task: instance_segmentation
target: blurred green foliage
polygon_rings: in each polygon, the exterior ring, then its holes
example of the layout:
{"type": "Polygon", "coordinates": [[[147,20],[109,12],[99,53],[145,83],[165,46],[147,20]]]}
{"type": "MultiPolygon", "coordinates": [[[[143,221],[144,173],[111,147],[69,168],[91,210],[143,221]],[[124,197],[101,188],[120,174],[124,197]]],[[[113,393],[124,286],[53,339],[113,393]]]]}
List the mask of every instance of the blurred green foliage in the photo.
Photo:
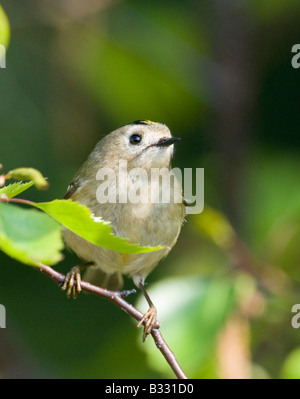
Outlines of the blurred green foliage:
{"type": "Polygon", "coordinates": [[[8,19],[2,7],[0,5],[0,44],[5,45],[3,46],[7,47],[9,41],[10,33],[10,28],[8,19]]]}
{"type": "MultiPolygon", "coordinates": [[[[177,244],[170,254],[147,279],[149,293],[157,307],[162,332],[185,372],[193,378],[299,378],[299,330],[291,327],[292,305],[299,303],[300,175],[299,70],[291,67],[291,47],[300,41],[300,7],[298,1],[245,0],[221,1],[129,1],[32,0],[24,2],[1,0],[11,26],[10,44],[6,56],[6,69],[0,69],[0,161],[6,170],[27,165],[41,170],[51,184],[46,192],[28,191],[28,198],[37,201],[48,201],[62,197],[74,173],[100,138],[114,129],[133,120],[148,119],[167,123],[174,135],[183,138],[176,148],[173,166],[205,168],[205,208],[202,214],[188,216],[177,244]]],[[[68,301],[53,282],[0,253],[0,303],[6,305],[7,329],[0,329],[0,350],[5,360],[0,363],[0,377],[152,378],[173,377],[151,339],[141,344],[141,331],[135,329],[135,322],[113,305],[90,295],[82,295],[75,301],[68,301]]],[[[79,261],[66,250],[65,259],[56,267],[65,273],[79,261]]],[[[8,26],[0,8],[0,43],[8,26]]],[[[132,296],[127,299],[136,304],[137,298],[132,296]]],[[[144,300],[138,307],[147,309],[144,300]]],[[[126,288],[134,285],[127,279],[126,288]]]]}

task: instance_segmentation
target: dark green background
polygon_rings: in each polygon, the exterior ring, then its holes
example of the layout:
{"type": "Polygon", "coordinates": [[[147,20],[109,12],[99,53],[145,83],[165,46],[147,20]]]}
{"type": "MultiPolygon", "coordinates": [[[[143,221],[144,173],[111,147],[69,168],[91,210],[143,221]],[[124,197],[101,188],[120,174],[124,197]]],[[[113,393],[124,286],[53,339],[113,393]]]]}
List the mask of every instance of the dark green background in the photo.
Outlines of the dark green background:
{"type": "MultiPolygon", "coordinates": [[[[246,273],[233,254],[217,244],[199,227],[200,215],[189,216],[176,246],[168,257],[147,279],[149,290],[157,282],[161,283],[159,293],[153,299],[160,311],[164,304],[170,307],[170,316],[161,317],[162,330],[186,373],[191,377],[224,378],[231,369],[225,347],[240,371],[230,377],[289,378],[300,376],[300,331],[291,327],[292,305],[300,301],[300,253],[299,249],[300,229],[300,111],[300,69],[293,69],[291,47],[300,41],[300,9],[298,1],[245,0],[177,1],[119,1],[39,0],[33,1],[1,0],[11,25],[11,37],[6,59],[6,69],[0,69],[0,159],[5,171],[22,166],[35,167],[49,178],[50,188],[45,192],[38,192],[32,188],[22,195],[28,199],[43,201],[62,197],[72,176],[99,139],[116,128],[137,119],[149,119],[167,124],[174,135],[183,139],[176,147],[174,166],[205,168],[205,204],[221,212],[231,223],[240,239],[248,248],[254,263],[246,273]]],[[[173,377],[150,338],[143,346],[134,321],[113,305],[91,295],[82,295],[75,301],[67,299],[54,283],[31,268],[18,263],[0,253],[0,303],[6,306],[8,328],[0,330],[0,377],[117,378],[148,378],[173,377]]],[[[66,251],[64,261],[55,267],[64,273],[79,260],[66,251]]],[[[128,279],[125,286],[131,288],[134,284],[128,279]]],[[[136,303],[137,294],[128,300],[136,303]]]]}

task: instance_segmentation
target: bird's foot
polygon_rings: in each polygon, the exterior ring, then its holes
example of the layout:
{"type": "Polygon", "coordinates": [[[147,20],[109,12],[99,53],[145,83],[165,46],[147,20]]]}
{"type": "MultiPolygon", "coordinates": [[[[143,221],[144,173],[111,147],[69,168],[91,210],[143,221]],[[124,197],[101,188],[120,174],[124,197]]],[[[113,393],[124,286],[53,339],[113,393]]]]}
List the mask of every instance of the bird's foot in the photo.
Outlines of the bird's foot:
{"type": "Polygon", "coordinates": [[[82,289],[81,288],[81,278],[80,271],[87,268],[87,267],[95,265],[93,261],[78,265],[72,268],[63,281],[60,285],[61,285],[62,290],[67,290],[67,297],[70,298],[71,296],[75,299],[76,299],[82,289]]]}
{"type": "Polygon", "coordinates": [[[156,326],[157,322],[157,312],[156,308],[152,305],[144,315],[137,325],[138,328],[144,325],[143,340],[144,343],[146,339],[149,334],[151,334],[152,329],[156,326]]]}
{"type": "Polygon", "coordinates": [[[81,270],[80,266],[74,266],[66,276],[64,280],[64,282],[62,286],[62,290],[67,290],[67,297],[69,298],[72,296],[75,300],[81,291],[81,279],[80,270],[81,270]]]}

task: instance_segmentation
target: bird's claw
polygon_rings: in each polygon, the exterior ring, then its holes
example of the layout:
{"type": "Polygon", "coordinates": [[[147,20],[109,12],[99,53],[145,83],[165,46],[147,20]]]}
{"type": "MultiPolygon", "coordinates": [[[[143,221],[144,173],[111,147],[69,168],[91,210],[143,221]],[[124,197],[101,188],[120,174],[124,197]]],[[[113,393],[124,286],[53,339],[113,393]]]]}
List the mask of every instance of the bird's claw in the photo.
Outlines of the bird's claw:
{"type": "Polygon", "coordinates": [[[147,311],[139,322],[137,326],[138,328],[144,325],[143,340],[144,343],[147,337],[151,332],[157,323],[157,311],[155,307],[153,306],[151,306],[148,311],[147,311]]]}
{"type": "Polygon", "coordinates": [[[62,290],[67,290],[67,297],[69,298],[72,296],[75,300],[81,291],[81,280],[80,269],[78,266],[74,266],[66,276],[64,282],[62,286],[62,290]]]}

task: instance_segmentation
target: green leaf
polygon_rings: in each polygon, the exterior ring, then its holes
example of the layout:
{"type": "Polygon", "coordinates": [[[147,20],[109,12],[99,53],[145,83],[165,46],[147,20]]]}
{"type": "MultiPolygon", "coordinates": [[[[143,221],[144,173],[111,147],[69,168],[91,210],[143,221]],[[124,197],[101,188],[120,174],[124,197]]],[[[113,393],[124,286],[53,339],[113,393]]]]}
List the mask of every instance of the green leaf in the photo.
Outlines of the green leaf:
{"type": "Polygon", "coordinates": [[[17,168],[10,171],[8,173],[6,178],[13,178],[17,180],[28,180],[33,182],[37,189],[42,190],[49,188],[49,184],[46,180],[41,173],[41,172],[36,169],[23,167],[24,168],[17,168]]]}
{"type": "Polygon", "coordinates": [[[31,187],[34,183],[35,182],[31,181],[29,182],[24,183],[22,182],[16,182],[12,184],[10,184],[1,188],[0,189],[0,196],[1,198],[1,194],[5,194],[8,198],[12,198],[31,187]]]}
{"type": "Polygon", "coordinates": [[[10,35],[10,31],[9,22],[7,17],[2,7],[0,5],[0,44],[4,46],[5,47],[7,47],[9,40],[10,35]]]}
{"type": "Polygon", "coordinates": [[[32,203],[32,205],[44,211],[73,232],[84,238],[88,241],[96,245],[122,253],[128,254],[133,253],[142,253],[155,251],[164,248],[159,246],[157,247],[139,246],[138,244],[130,244],[127,239],[120,237],[114,235],[110,224],[100,218],[94,218],[89,209],[85,206],[71,200],[54,200],[54,201],[42,203],[32,203]]]}
{"type": "Polygon", "coordinates": [[[0,247],[3,252],[19,261],[28,265],[35,266],[40,262],[50,265],[55,264],[62,259],[61,251],[64,247],[61,236],[61,229],[60,225],[46,214],[33,209],[25,209],[21,207],[10,204],[0,203],[0,247]]]}

